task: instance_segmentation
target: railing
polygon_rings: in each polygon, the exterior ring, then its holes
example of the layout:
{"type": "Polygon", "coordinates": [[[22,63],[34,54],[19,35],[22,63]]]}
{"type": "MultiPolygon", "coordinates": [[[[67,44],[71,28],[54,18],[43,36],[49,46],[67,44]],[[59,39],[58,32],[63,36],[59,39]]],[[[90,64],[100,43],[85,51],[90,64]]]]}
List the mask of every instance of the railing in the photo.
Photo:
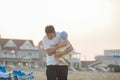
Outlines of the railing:
{"type": "Polygon", "coordinates": [[[0,58],[22,58],[27,56],[28,57],[35,58],[39,58],[39,56],[38,55],[34,55],[32,56],[26,55],[14,54],[0,54],[0,58]]]}

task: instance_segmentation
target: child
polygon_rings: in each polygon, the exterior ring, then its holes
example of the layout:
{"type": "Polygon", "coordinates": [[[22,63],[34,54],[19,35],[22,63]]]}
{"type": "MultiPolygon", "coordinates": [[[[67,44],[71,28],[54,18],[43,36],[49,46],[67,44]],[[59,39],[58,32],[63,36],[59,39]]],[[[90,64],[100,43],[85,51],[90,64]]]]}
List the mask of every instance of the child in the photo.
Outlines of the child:
{"type": "MultiPolygon", "coordinates": [[[[65,50],[69,47],[70,47],[70,45],[68,39],[67,40],[68,34],[64,31],[62,32],[61,33],[61,38],[59,42],[60,43],[64,43],[62,42],[68,43],[64,46],[59,48],[56,52],[59,52],[57,53],[62,52],[65,50]]],[[[68,67],[69,64],[70,56],[69,52],[68,54],[64,55],[58,59],[57,57],[59,63],[63,65],[67,65],[68,67]]]]}

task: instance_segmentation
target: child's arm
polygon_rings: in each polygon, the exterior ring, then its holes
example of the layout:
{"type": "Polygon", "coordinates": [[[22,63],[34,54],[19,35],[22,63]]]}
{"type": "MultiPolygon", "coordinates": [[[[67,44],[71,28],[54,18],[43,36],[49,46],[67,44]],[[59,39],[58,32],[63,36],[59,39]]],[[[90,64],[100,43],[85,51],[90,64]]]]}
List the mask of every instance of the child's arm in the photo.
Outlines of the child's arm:
{"type": "Polygon", "coordinates": [[[70,45],[68,48],[65,48],[67,49],[62,52],[59,52],[54,55],[57,57],[61,57],[66,54],[68,54],[71,50],[72,52],[73,48],[71,44],[70,45]]]}

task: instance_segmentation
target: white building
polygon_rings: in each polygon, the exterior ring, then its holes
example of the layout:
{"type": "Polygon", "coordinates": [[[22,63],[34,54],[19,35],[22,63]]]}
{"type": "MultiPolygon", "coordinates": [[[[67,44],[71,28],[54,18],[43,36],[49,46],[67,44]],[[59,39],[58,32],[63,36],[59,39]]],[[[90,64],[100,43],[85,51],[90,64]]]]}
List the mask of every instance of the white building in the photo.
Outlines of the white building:
{"type": "Polygon", "coordinates": [[[80,61],[81,57],[81,53],[74,51],[71,52],[70,67],[73,67],[79,69],[81,68],[81,59],[80,61]]]}
{"type": "Polygon", "coordinates": [[[40,53],[38,48],[34,46],[33,41],[31,40],[13,39],[8,39],[0,38],[0,64],[7,66],[14,66],[16,68],[26,68],[39,67],[39,63],[40,63],[39,61],[40,53]]]}
{"type": "Polygon", "coordinates": [[[104,55],[102,56],[97,56],[95,57],[96,61],[96,62],[93,63],[88,66],[97,67],[106,67],[111,64],[114,65],[120,65],[120,49],[115,49],[113,50],[104,50],[104,55]]]}

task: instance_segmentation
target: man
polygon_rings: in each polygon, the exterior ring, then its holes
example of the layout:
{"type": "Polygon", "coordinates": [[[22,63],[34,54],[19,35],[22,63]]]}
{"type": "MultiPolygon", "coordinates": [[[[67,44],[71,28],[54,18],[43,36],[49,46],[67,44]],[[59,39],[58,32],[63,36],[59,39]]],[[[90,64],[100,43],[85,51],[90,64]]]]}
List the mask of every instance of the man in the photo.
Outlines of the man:
{"type": "Polygon", "coordinates": [[[61,38],[61,34],[55,31],[54,26],[52,25],[48,25],[47,27],[46,25],[45,32],[46,34],[43,39],[43,46],[46,52],[47,58],[46,57],[47,71],[46,69],[47,80],[67,80],[68,70],[68,66],[64,65],[64,64],[62,65],[58,64],[56,58],[57,56],[57,58],[61,57],[66,54],[67,54],[71,51],[73,50],[72,45],[69,46],[71,47],[69,47],[64,51],[60,53],[57,53],[56,50],[61,47],[66,45],[67,44],[69,43],[59,43],[59,39],[61,38]]]}

